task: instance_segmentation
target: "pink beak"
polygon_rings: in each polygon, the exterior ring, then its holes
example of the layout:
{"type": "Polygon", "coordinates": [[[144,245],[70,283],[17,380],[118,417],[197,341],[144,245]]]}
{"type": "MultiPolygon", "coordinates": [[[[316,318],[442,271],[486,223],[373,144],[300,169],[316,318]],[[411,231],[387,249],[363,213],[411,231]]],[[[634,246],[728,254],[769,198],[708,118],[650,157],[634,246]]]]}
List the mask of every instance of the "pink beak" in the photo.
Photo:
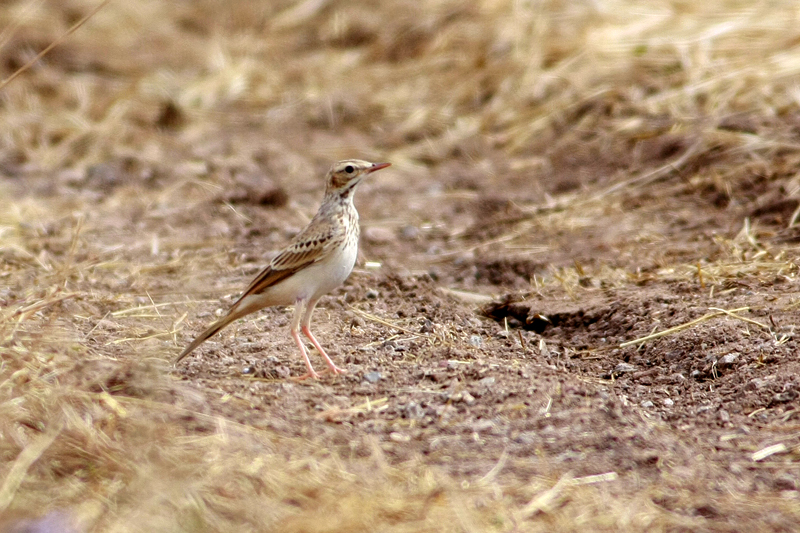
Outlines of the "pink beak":
{"type": "Polygon", "coordinates": [[[391,163],[385,162],[383,163],[375,163],[368,169],[368,173],[371,173],[384,168],[388,167],[392,164],[391,163]]]}

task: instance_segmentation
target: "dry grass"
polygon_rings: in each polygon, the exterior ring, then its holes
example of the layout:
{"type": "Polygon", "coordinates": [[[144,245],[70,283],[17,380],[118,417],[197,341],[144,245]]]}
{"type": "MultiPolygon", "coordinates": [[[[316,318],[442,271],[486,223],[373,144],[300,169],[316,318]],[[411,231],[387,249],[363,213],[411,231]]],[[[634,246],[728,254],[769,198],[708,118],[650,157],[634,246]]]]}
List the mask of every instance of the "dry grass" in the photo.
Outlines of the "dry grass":
{"type": "MultiPolygon", "coordinates": [[[[178,235],[152,230],[164,220],[192,219],[192,211],[225,187],[236,172],[300,175],[352,152],[391,160],[412,186],[454,160],[470,165],[486,180],[511,191],[521,180],[540,180],[551,201],[520,200],[521,216],[501,235],[471,238],[454,230],[448,253],[518,250],[537,245],[537,228],[587,228],[657,182],[665,191],[710,190],[729,197],[753,172],[796,173],[798,146],[792,120],[800,103],[800,14],[794,2],[572,1],[375,1],[203,2],[113,2],[0,92],[0,335],[0,521],[10,528],[24,518],[45,517],[53,530],[96,531],[627,531],[738,530],[742,523],[778,528],[800,515],[796,501],[775,496],[742,497],[733,493],[718,502],[718,517],[672,513],[653,503],[663,490],[689,509],[700,483],[689,476],[643,487],[617,477],[574,479],[558,465],[522,486],[490,471],[481,479],[459,479],[428,465],[423,457],[393,465],[370,435],[353,436],[350,457],[311,440],[285,438],[266,428],[239,423],[223,413],[250,408],[239,399],[179,382],[164,364],[185,318],[187,300],[236,289],[224,279],[211,288],[193,280],[195,272],[230,268],[232,257],[214,250],[214,240],[230,237],[227,227],[193,227],[178,235]],[[576,169],[591,159],[607,170],[565,191],[550,190],[546,181],[567,152],[576,169]],[[719,161],[698,174],[692,170],[707,160],[719,161]],[[65,189],[86,191],[84,195],[61,195],[65,189]]],[[[0,74],[6,79],[93,9],[96,3],[23,1],[0,7],[0,74]]],[[[758,231],[748,226],[737,239],[718,241],[719,254],[708,262],[668,264],[645,275],[715,284],[731,278],[796,275],[797,265],[777,246],[760,244],[758,231]]],[[[543,284],[577,288],[584,272],[555,269],[543,284]]],[[[628,273],[600,266],[588,274],[612,287],[631,279],[628,273]]],[[[298,183],[298,222],[308,211],[317,184],[298,183]]],[[[787,178],[787,197],[798,198],[797,176],[787,178]]],[[[243,215],[230,206],[230,228],[243,215]]],[[[640,237],[652,228],[631,228],[640,237]]]]}
{"type": "Polygon", "coordinates": [[[58,306],[65,296],[53,294],[42,297],[29,295],[8,308],[0,326],[3,342],[2,394],[2,455],[8,462],[0,492],[1,511],[16,510],[5,518],[68,509],[63,515],[52,513],[50,519],[63,524],[74,523],[75,530],[142,531],[186,530],[193,531],[309,531],[369,531],[377,524],[390,531],[423,531],[462,530],[460,523],[479,531],[507,523],[506,511],[488,489],[463,490],[420,463],[393,467],[386,463],[379,446],[365,437],[361,443],[365,457],[358,461],[346,461],[310,442],[281,438],[267,430],[243,425],[219,415],[208,414],[205,403],[221,400],[178,384],[165,373],[164,365],[149,361],[122,363],[105,357],[95,358],[66,334],[57,336],[58,306]],[[483,502],[479,513],[474,507],[475,500],[483,502]]]}

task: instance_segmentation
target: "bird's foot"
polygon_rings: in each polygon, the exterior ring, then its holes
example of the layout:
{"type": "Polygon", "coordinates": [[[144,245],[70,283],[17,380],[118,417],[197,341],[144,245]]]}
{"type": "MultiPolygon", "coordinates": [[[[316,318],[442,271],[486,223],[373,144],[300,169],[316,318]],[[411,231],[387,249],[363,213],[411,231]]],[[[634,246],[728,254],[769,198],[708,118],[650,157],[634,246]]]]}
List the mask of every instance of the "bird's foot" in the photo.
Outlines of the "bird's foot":
{"type": "Polygon", "coordinates": [[[291,378],[292,380],[297,381],[303,381],[309,378],[318,379],[320,378],[320,376],[317,372],[312,369],[313,370],[310,370],[306,373],[300,376],[291,378]]]}
{"type": "Polygon", "coordinates": [[[329,367],[323,370],[318,373],[312,369],[311,369],[306,373],[301,376],[295,377],[291,379],[298,381],[303,381],[310,378],[316,379],[320,379],[320,373],[330,373],[334,375],[342,374],[346,374],[349,372],[346,370],[338,367],[334,365],[329,365],[329,367]]]}
{"type": "Polygon", "coordinates": [[[332,364],[323,372],[330,372],[335,375],[340,374],[346,374],[349,372],[346,370],[338,367],[332,364]]]}

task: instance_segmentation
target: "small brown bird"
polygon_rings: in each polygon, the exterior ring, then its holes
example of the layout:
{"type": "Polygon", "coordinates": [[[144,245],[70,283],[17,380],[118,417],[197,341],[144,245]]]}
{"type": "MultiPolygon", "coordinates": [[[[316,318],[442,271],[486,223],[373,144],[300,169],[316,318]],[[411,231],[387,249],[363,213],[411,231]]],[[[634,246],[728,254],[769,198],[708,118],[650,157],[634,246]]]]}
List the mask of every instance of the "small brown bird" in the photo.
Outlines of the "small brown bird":
{"type": "Polygon", "coordinates": [[[320,298],[344,282],[353,269],[357,257],[359,234],[358,214],[353,202],[355,190],[364,177],[373,172],[388,167],[390,163],[373,163],[353,159],[336,162],[327,173],[325,195],[319,210],[310,222],[270,263],[251,283],[244,293],[231,307],[226,314],[198,336],[175,360],[175,365],[209,338],[235,320],[266,307],[281,305],[295,305],[291,328],[291,334],[305,360],[308,372],[298,379],[319,378],[312,366],[306,349],[299,335],[301,330],[326,361],[331,372],[335,374],[346,372],[336,366],[310,331],[311,314],[320,298]]]}

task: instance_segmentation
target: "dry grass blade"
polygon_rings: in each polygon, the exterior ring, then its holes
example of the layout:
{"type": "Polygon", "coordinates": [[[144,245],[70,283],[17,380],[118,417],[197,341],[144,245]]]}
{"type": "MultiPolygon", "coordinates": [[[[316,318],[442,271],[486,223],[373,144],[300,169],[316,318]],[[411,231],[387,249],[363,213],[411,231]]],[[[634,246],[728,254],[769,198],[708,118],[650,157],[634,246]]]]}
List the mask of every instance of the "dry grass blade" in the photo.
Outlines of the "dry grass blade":
{"type": "Polygon", "coordinates": [[[619,345],[620,348],[640,344],[663,337],[688,329],[701,323],[721,315],[728,315],[736,318],[743,319],[734,313],[749,310],[749,306],[730,310],[722,310],[704,315],[696,319],[677,326],[633,340],[624,342],[619,345]]]}
{"type": "MultiPolygon", "coordinates": [[[[165,302],[156,304],[154,303],[150,305],[133,307],[112,312],[110,315],[116,317],[120,317],[130,315],[135,315],[142,312],[154,310],[158,312],[158,309],[166,307],[181,306],[186,305],[186,302],[165,302]]],[[[194,300],[190,303],[196,304],[210,302],[216,302],[219,300],[194,300]]]]}
{"type": "Polygon", "coordinates": [[[75,23],[61,36],[54,40],[27,63],[20,67],[11,75],[0,83],[0,90],[1,90],[45,56],[54,48],[60,44],[90,19],[107,4],[112,0],[103,0],[98,4],[86,15],[75,23]]]}
{"type": "Polygon", "coordinates": [[[62,431],[62,427],[56,425],[40,436],[21,451],[13,463],[0,486],[0,516],[8,508],[27,473],[29,469],[53,443],[62,431]]]}
{"type": "Polygon", "coordinates": [[[692,144],[685,152],[671,161],[658,168],[619,182],[602,191],[598,194],[590,198],[587,202],[593,202],[604,198],[618,191],[626,190],[633,186],[644,186],[660,179],[669,174],[680,170],[694,157],[699,154],[704,146],[704,139],[699,139],[692,144]]]}
{"type": "Polygon", "coordinates": [[[748,323],[755,325],[761,328],[769,331],[772,328],[765,324],[749,318],[738,315],[737,312],[749,310],[749,308],[743,308],[731,310],[719,309],[720,308],[711,307],[710,310],[720,312],[732,318],[748,323]]]}
{"type": "Polygon", "coordinates": [[[564,489],[570,486],[570,482],[573,477],[569,474],[565,474],[550,488],[538,494],[526,505],[521,509],[520,514],[524,520],[538,513],[548,513],[565,498],[564,489]]]}
{"type": "Polygon", "coordinates": [[[37,312],[61,302],[79,296],[79,293],[61,293],[55,291],[41,299],[28,304],[16,309],[9,309],[0,319],[0,323],[14,319],[19,322],[25,321],[37,312]]]}
{"type": "Polygon", "coordinates": [[[359,414],[371,412],[376,409],[381,410],[387,407],[388,398],[384,398],[386,397],[373,400],[368,400],[362,404],[347,408],[343,408],[335,407],[326,409],[316,414],[315,418],[330,421],[340,421],[359,414]]]}
{"type": "Polygon", "coordinates": [[[415,337],[421,337],[426,335],[422,333],[415,332],[386,320],[372,314],[356,308],[352,306],[348,306],[348,309],[364,319],[387,326],[394,329],[398,330],[415,337]]]}
{"type": "Polygon", "coordinates": [[[504,449],[501,455],[497,462],[492,468],[491,470],[478,480],[478,483],[486,485],[487,484],[493,483],[502,470],[504,469],[507,463],[508,459],[508,453],[504,449]]]}
{"type": "Polygon", "coordinates": [[[606,473],[587,476],[572,479],[571,482],[574,485],[580,485],[593,484],[597,483],[615,481],[619,479],[619,475],[615,472],[606,472],[606,473]]]}
{"type": "Polygon", "coordinates": [[[488,304],[493,301],[494,297],[483,294],[462,290],[443,287],[439,289],[443,294],[447,295],[455,299],[472,305],[481,306],[488,304]]]}
{"type": "Polygon", "coordinates": [[[752,461],[757,462],[762,461],[767,458],[773,455],[778,454],[786,453],[788,450],[787,446],[783,443],[777,443],[779,444],[772,445],[752,453],[751,457],[752,461]]]}

